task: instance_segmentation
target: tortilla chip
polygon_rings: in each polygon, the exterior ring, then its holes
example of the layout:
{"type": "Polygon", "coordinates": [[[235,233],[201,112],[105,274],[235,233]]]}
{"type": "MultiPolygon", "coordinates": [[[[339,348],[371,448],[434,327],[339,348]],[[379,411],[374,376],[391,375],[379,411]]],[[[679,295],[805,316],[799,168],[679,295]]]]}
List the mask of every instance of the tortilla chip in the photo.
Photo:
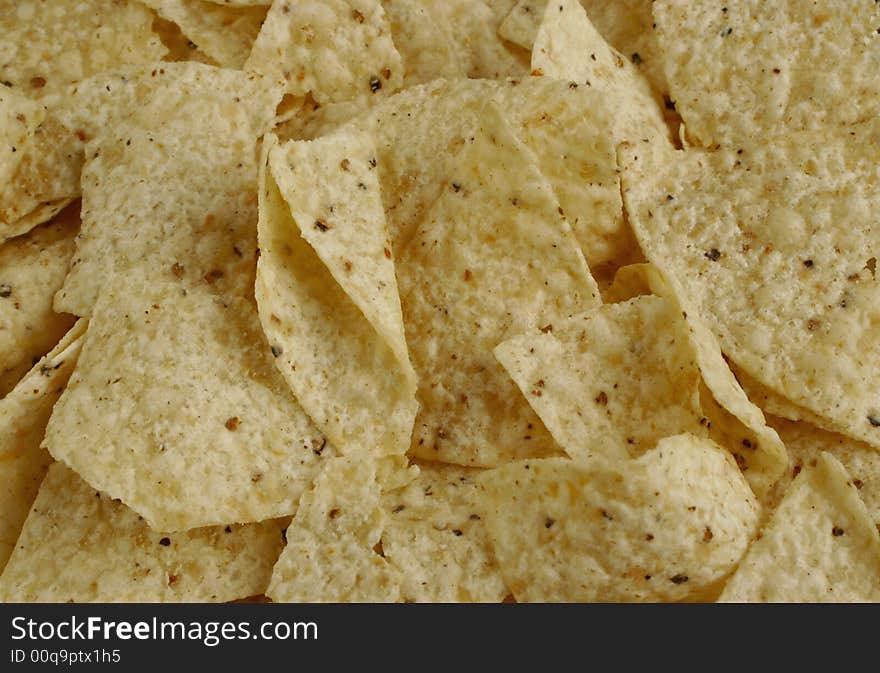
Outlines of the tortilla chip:
{"type": "Polygon", "coordinates": [[[501,79],[526,76],[529,71],[529,53],[516,45],[505,42],[498,33],[499,26],[513,4],[511,0],[436,0],[427,4],[433,13],[438,14],[451,26],[454,42],[458,50],[466,55],[468,61],[467,76],[471,78],[492,79],[501,79]]]}
{"type": "Polygon", "coordinates": [[[204,0],[141,0],[144,4],[153,9],[164,19],[176,23],[187,38],[220,66],[241,69],[247,59],[267,13],[266,6],[224,6],[204,0]]]}
{"type": "Polygon", "coordinates": [[[750,0],[726,4],[709,1],[656,0],[653,10],[664,66],[676,106],[685,123],[688,137],[699,146],[734,150],[750,140],[801,130],[822,132],[832,126],[846,126],[874,118],[880,110],[880,12],[873,0],[853,0],[842,5],[838,0],[819,0],[808,3],[797,0],[769,2],[750,0]]]}
{"type": "Polygon", "coordinates": [[[433,6],[421,0],[386,0],[382,4],[388,19],[394,44],[400,53],[404,70],[403,87],[409,87],[443,77],[454,78],[466,78],[470,63],[468,56],[455,41],[451,24],[442,11],[437,11],[440,2],[433,6]]]}
{"type": "Polygon", "coordinates": [[[580,86],[588,86],[600,92],[612,113],[612,131],[616,141],[649,139],[661,142],[670,138],[656,94],[635,66],[605,42],[588,18],[578,0],[557,0],[547,6],[532,52],[532,73],[572,82],[580,86]]]}
{"type": "Polygon", "coordinates": [[[65,461],[95,488],[123,501],[157,530],[172,531],[233,522],[252,522],[292,514],[300,495],[319,472],[322,462],[336,451],[313,426],[294,399],[273,362],[252,299],[216,295],[205,289],[149,276],[147,272],[134,270],[104,290],[94,309],[78,366],[47,427],[45,445],[56,459],[65,461]]]}
{"type": "Polygon", "coordinates": [[[261,321],[279,369],[312,420],[345,455],[404,454],[409,446],[416,411],[415,374],[409,361],[395,273],[376,172],[374,147],[366,135],[341,133],[313,141],[286,144],[270,149],[265,186],[261,187],[259,236],[261,255],[256,278],[261,321]]]}
{"type": "Polygon", "coordinates": [[[382,552],[387,562],[399,571],[401,598],[404,602],[500,602],[508,592],[491,548],[487,532],[481,516],[481,493],[476,480],[482,471],[445,465],[421,463],[418,476],[402,489],[382,494],[382,504],[387,516],[381,538],[382,552]]]}
{"type": "Polygon", "coordinates": [[[502,573],[518,602],[575,602],[684,600],[701,598],[734,569],[757,529],[760,508],[730,455],[712,442],[685,434],[662,440],[656,448],[637,459],[611,463],[601,458],[587,463],[565,459],[534,460],[505,465],[485,473],[479,480],[486,493],[484,517],[502,573]]]}
{"type": "Polygon", "coordinates": [[[319,104],[357,99],[366,101],[392,93],[403,85],[403,68],[400,55],[394,45],[388,20],[378,0],[300,0],[293,5],[280,1],[273,4],[245,66],[247,70],[259,72],[285,81],[285,92],[298,96],[310,94],[319,104]]]}
{"type": "Polygon", "coordinates": [[[266,593],[274,602],[395,602],[400,594],[394,571],[374,548],[378,544],[386,515],[380,505],[380,492],[374,461],[341,457],[329,461],[310,492],[303,494],[297,513],[287,530],[287,544],[276,564],[266,593]]]}
{"type": "Polygon", "coordinates": [[[699,394],[700,374],[684,323],[671,303],[658,297],[644,296],[619,304],[609,304],[554,324],[552,328],[534,332],[505,341],[495,349],[495,355],[549,429],[554,438],[571,457],[586,460],[598,454],[618,459],[639,455],[653,448],[662,438],[687,432],[699,436],[707,436],[706,420],[701,409],[699,394]]]}
{"type": "Polygon", "coordinates": [[[253,75],[183,61],[80,83],[77,96],[83,97],[77,115],[66,123],[82,126],[89,139],[83,177],[82,228],[69,274],[55,300],[55,309],[88,316],[100,292],[136,268],[150,267],[158,280],[184,280],[186,286],[207,288],[214,292],[250,296],[255,268],[257,204],[257,138],[271,125],[280,95],[279,87],[253,75]],[[190,121],[200,119],[195,128],[190,121]]]}
{"type": "Polygon", "coordinates": [[[498,32],[501,37],[531,52],[549,0],[519,0],[503,20],[499,27],[498,32]]]}
{"type": "Polygon", "coordinates": [[[703,410],[709,420],[710,438],[731,451],[756,494],[765,495],[788,469],[789,461],[785,447],[776,432],[767,423],[761,410],[751,402],[724,359],[718,341],[689,304],[678,299],[685,294],[673,290],[667,278],[654,265],[646,264],[640,266],[654,292],[667,298],[684,318],[687,324],[689,336],[703,380],[701,395],[703,410]]]}
{"type": "Polygon", "coordinates": [[[81,321],[66,334],[47,356],[39,360],[12,392],[0,401],[0,480],[5,486],[0,492],[0,573],[4,568],[11,553],[52,458],[40,445],[53,406],[64,388],[77,360],[86,326],[85,321],[81,321]]]}
{"type": "Polygon", "coordinates": [[[25,146],[45,117],[45,108],[38,103],[24,96],[14,93],[13,89],[3,86],[0,90],[0,185],[7,185],[21,160],[25,146]]]}
{"type": "Polygon", "coordinates": [[[129,0],[43,0],[39,1],[1,0],[0,5],[0,81],[14,88],[16,92],[35,98],[59,93],[68,85],[100,72],[131,64],[158,61],[166,54],[165,49],[151,28],[153,17],[140,3],[129,0]]]}
{"type": "Polygon", "coordinates": [[[807,466],[792,483],[781,503],[727,585],[720,598],[722,602],[875,602],[880,601],[880,535],[845,468],[829,453],[821,453],[814,466],[807,466]]]}
{"type": "Polygon", "coordinates": [[[32,367],[34,362],[53,347],[75,321],[71,315],[55,313],[52,309],[52,297],[63,281],[75,245],[74,240],[79,225],[78,204],[69,207],[56,221],[33,230],[24,236],[8,241],[0,247],[0,397],[6,394],[22,375],[32,367]]]}
{"type": "Polygon", "coordinates": [[[872,519],[880,525],[880,453],[874,448],[866,444],[841,435],[825,431],[805,422],[795,422],[771,417],[770,421],[784,442],[791,456],[791,467],[767,499],[767,508],[776,508],[795,477],[806,467],[815,467],[816,463],[823,452],[827,452],[841,462],[851,477],[852,484],[857,488],[859,495],[864,502],[872,519]]]}
{"type": "Polygon", "coordinates": [[[418,400],[421,406],[413,438],[413,456],[470,466],[489,466],[516,458],[551,455],[559,452],[548,432],[492,356],[492,349],[505,338],[532,328],[547,326],[569,314],[599,304],[598,291],[549,185],[539,172],[535,158],[517,138],[495,103],[489,103],[448,173],[441,179],[445,189],[397,256],[397,274],[411,359],[419,378],[418,400]]]}
{"type": "Polygon", "coordinates": [[[57,463],[50,467],[18,542],[0,581],[0,597],[7,602],[220,602],[261,594],[268,584],[272,566],[281,550],[284,521],[271,521],[243,526],[205,528],[177,534],[168,534],[151,530],[137,514],[118,501],[96,491],[64,465],[57,463]]]}
{"type": "Polygon", "coordinates": [[[628,214],[647,258],[664,272],[676,292],[717,337],[724,352],[749,375],[790,400],[828,420],[826,426],[880,447],[880,380],[875,365],[880,359],[874,327],[878,303],[878,284],[872,267],[880,249],[875,223],[878,186],[874,148],[880,139],[880,123],[870,122],[841,135],[828,135],[818,145],[815,136],[798,134],[733,150],[677,153],[658,152],[641,143],[623,151],[624,196],[628,214]]]}

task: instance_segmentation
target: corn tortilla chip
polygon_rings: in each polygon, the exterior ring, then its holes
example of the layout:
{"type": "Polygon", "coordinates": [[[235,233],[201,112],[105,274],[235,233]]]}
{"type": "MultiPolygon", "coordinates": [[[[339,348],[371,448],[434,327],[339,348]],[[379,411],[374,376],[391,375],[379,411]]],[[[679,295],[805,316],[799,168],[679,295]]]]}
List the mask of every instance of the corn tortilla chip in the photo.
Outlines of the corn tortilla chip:
{"type": "Polygon", "coordinates": [[[243,598],[262,593],[268,584],[272,567],[281,549],[284,522],[276,520],[242,526],[234,525],[170,534],[151,530],[141,517],[120,502],[96,491],[64,465],[57,463],[50,467],[9,562],[0,580],[0,599],[9,602],[220,602],[243,598]]]}
{"type": "Polygon", "coordinates": [[[548,4],[536,38],[532,54],[532,73],[572,82],[579,86],[587,86],[601,92],[612,112],[612,133],[616,141],[649,139],[661,142],[670,138],[656,94],[644,78],[631,63],[605,42],[588,18],[578,0],[557,0],[548,4]]]}
{"type": "Polygon", "coordinates": [[[157,277],[209,289],[221,294],[251,295],[255,268],[257,201],[257,138],[271,125],[280,95],[279,87],[253,75],[183,61],[92,80],[79,84],[77,96],[83,97],[79,113],[67,123],[82,126],[89,137],[83,180],[82,228],[70,272],[55,299],[55,309],[88,316],[102,290],[135,268],[149,266],[157,277]],[[194,129],[192,119],[200,120],[194,129]]]}
{"type": "Polygon", "coordinates": [[[559,458],[511,463],[486,472],[479,480],[486,493],[484,517],[502,573],[518,602],[581,602],[682,600],[700,598],[733,571],[757,529],[760,508],[730,455],[708,440],[682,435],[663,439],[658,446],[638,459],[612,463],[600,458],[587,463],[559,458]]]}
{"type": "Polygon", "coordinates": [[[312,482],[324,460],[336,451],[313,426],[293,397],[272,360],[252,299],[219,296],[207,290],[133,271],[102,293],[94,310],[78,366],[48,425],[45,444],[54,457],[67,463],[92,486],[129,505],[156,530],[173,531],[234,522],[245,523],[288,515],[294,512],[300,494],[312,482]]]}
{"type": "Polygon", "coordinates": [[[34,362],[53,347],[75,321],[71,315],[55,313],[52,308],[52,297],[63,281],[75,245],[74,240],[79,224],[78,205],[73,205],[51,223],[37,228],[25,235],[6,242],[0,248],[0,396],[6,394],[20,377],[31,368],[34,362]]]}
{"type": "Polygon", "coordinates": [[[40,445],[53,406],[64,388],[78,358],[86,325],[82,320],[71,329],[47,355],[39,361],[5,398],[0,401],[0,479],[5,486],[0,492],[0,573],[4,568],[11,553],[52,458],[40,445]]]}
{"type": "Polygon", "coordinates": [[[606,305],[554,324],[550,330],[537,331],[505,341],[495,349],[495,355],[568,455],[585,461],[597,454],[619,459],[641,454],[655,447],[662,438],[686,432],[698,436],[707,436],[706,420],[701,409],[699,396],[700,374],[684,323],[671,303],[658,297],[644,296],[623,303],[606,305]]]}
{"type": "Polygon", "coordinates": [[[624,196],[628,214],[647,258],[664,272],[677,294],[717,337],[723,352],[756,380],[797,404],[828,420],[825,426],[880,447],[880,397],[874,365],[880,358],[874,332],[878,285],[872,268],[880,247],[875,231],[878,172],[873,149],[880,137],[880,124],[872,121],[841,135],[830,135],[818,146],[814,135],[797,135],[730,150],[671,154],[640,144],[623,150],[624,196]]]}
{"type": "Polygon", "coordinates": [[[257,5],[249,7],[225,6],[204,0],[141,0],[144,4],[153,9],[163,18],[177,24],[184,35],[196,45],[199,50],[209,56],[218,65],[229,68],[242,68],[249,55],[254,42],[266,17],[266,7],[257,5]]]}
{"type": "Polygon", "coordinates": [[[0,90],[0,184],[6,185],[15,171],[24,152],[25,145],[32,136],[45,117],[46,112],[45,108],[37,102],[15,92],[11,88],[3,86],[0,90]]]}
{"type": "Polygon", "coordinates": [[[400,591],[394,571],[374,547],[378,545],[386,514],[380,506],[380,492],[374,460],[348,457],[340,457],[329,461],[312,489],[303,494],[296,514],[287,530],[287,544],[276,564],[266,593],[274,602],[395,602],[400,591]]]}
{"type": "Polygon", "coordinates": [[[403,86],[408,87],[428,82],[438,78],[466,78],[470,63],[467,55],[455,42],[451,24],[443,13],[422,0],[387,0],[381,3],[387,16],[394,44],[400,53],[404,70],[403,86]]]}
{"type": "Polygon", "coordinates": [[[483,471],[440,464],[423,463],[419,467],[419,475],[403,488],[382,494],[382,505],[387,514],[381,541],[384,558],[399,571],[401,598],[404,602],[499,602],[509,594],[496,562],[480,512],[482,492],[477,485],[477,477],[483,471]]]}
{"type": "Polygon", "coordinates": [[[375,168],[375,152],[368,136],[341,133],[313,141],[290,143],[270,149],[265,186],[261,187],[259,237],[261,254],[258,267],[257,290],[261,321],[279,369],[314,422],[344,454],[404,454],[408,449],[416,410],[415,377],[408,355],[396,278],[375,168]]]}
{"type": "Polygon", "coordinates": [[[814,466],[807,466],[793,482],[759,538],[752,546],[719,598],[723,602],[877,602],[880,598],[880,535],[846,470],[839,461],[827,453],[821,453],[814,466]]]}
{"type": "Polygon", "coordinates": [[[699,146],[734,149],[747,140],[799,130],[818,130],[865,121],[877,115],[880,92],[880,10],[873,0],[853,0],[844,3],[834,0],[764,2],[759,0],[724,3],[708,1],[658,0],[652,5],[664,67],[670,83],[671,95],[685,123],[688,137],[699,146]]]}
{"type": "Polygon", "coordinates": [[[558,203],[529,150],[518,140],[497,106],[490,102],[443,182],[445,189],[397,256],[397,271],[411,360],[419,378],[418,400],[421,405],[413,437],[412,454],[418,457],[470,466],[490,466],[515,458],[551,455],[559,451],[544,426],[492,356],[492,349],[505,338],[531,328],[546,327],[566,315],[599,304],[599,293],[567,224],[558,212],[558,203]]]}
{"type": "Polygon", "coordinates": [[[394,45],[388,20],[379,0],[300,0],[296,2],[277,0],[270,10],[246,64],[246,69],[285,80],[285,93],[301,96],[310,93],[319,104],[357,99],[366,101],[390,94],[402,86],[403,72],[400,55],[394,45]]]}
{"type": "Polygon", "coordinates": [[[806,422],[794,422],[779,418],[770,417],[770,422],[777,431],[784,442],[791,456],[791,467],[773,490],[767,500],[767,508],[775,508],[789,487],[793,479],[805,468],[815,466],[821,454],[827,452],[841,462],[851,477],[851,482],[857,488],[859,495],[864,502],[872,519],[880,525],[880,453],[874,448],[862,442],[818,428],[806,422]]]}

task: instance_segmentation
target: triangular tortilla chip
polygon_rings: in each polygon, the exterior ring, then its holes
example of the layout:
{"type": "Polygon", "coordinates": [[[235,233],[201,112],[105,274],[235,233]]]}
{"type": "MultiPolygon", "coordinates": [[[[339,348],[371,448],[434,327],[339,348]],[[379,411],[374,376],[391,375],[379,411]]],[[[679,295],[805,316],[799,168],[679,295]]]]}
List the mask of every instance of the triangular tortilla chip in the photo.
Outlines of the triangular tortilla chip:
{"type": "Polygon", "coordinates": [[[401,585],[401,599],[405,602],[499,602],[509,594],[493,554],[481,513],[482,492],[477,485],[478,476],[483,471],[446,465],[425,463],[420,465],[419,475],[404,488],[382,494],[382,505],[387,515],[381,539],[383,557],[398,571],[401,585]]]}
{"type": "Polygon", "coordinates": [[[678,297],[716,336],[724,353],[756,380],[823,418],[827,427],[880,446],[880,376],[877,371],[880,354],[875,332],[879,287],[872,268],[880,252],[875,204],[880,186],[876,176],[875,147],[880,137],[880,124],[873,122],[824,136],[820,143],[814,134],[796,134],[731,150],[712,152],[665,152],[641,143],[622,150],[625,203],[630,220],[648,259],[661,270],[678,297]]]}
{"type": "Polygon", "coordinates": [[[418,399],[421,405],[414,432],[412,452],[416,457],[471,466],[489,466],[516,458],[551,455],[559,451],[546,429],[491,354],[493,349],[502,339],[529,329],[547,326],[567,315],[599,304],[597,289],[548,182],[540,175],[534,155],[520,142],[497,106],[489,103],[450,170],[441,179],[445,189],[397,255],[397,270],[411,359],[419,377],[418,399]]]}
{"type": "Polygon", "coordinates": [[[403,454],[409,446],[415,412],[415,376],[408,356],[396,278],[375,168],[375,152],[368,136],[341,133],[314,141],[291,143],[271,149],[265,182],[260,191],[260,257],[257,280],[257,295],[263,327],[275,355],[275,363],[310,416],[344,454],[403,454]]]}
{"type": "Polygon", "coordinates": [[[0,86],[0,155],[0,185],[8,185],[23,155],[27,143],[33,136],[35,131],[45,118],[46,111],[45,107],[33,100],[15,92],[13,88],[0,86]]]}
{"type": "Polygon", "coordinates": [[[86,325],[84,320],[73,327],[46,356],[38,361],[30,371],[6,397],[0,401],[0,482],[4,486],[0,491],[0,573],[6,564],[52,458],[40,445],[54,405],[64,388],[78,358],[86,325]]]}
{"type": "Polygon", "coordinates": [[[249,70],[284,80],[286,93],[301,97],[310,94],[319,104],[357,99],[368,101],[392,93],[403,85],[403,70],[400,55],[394,45],[388,20],[379,0],[300,0],[295,3],[278,1],[274,3],[261,29],[245,67],[249,70]]]}
{"type": "Polygon", "coordinates": [[[296,515],[287,530],[287,544],[276,565],[266,594],[275,602],[395,602],[400,592],[395,572],[374,548],[378,544],[386,515],[380,505],[380,489],[376,476],[375,460],[341,457],[328,462],[324,471],[317,479],[313,489],[303,494],[296,515]]]}
{"type": "Polygon", "coordinates": [[[223,6],[204,0],[141,0],[144,4],[153,9],[163,18],[177,24],[183,33],[195,44],[197,48],[215,61],[217,65],[230,68],[242,68],[249,55],[254,42],[266,17],[266,7],[257,5],[249,7],[231,6],[223,6]]]}
{"type": "Polygon", "coordinates": [[[807,466],[794,481],[763,531],[727,584],[720,598],[724,602],[877,602],[880,598],[880,535],[845,468],[828,453],[821,453],[814,466],[807,466]]]}
{"type": "Polygon", "coordinates": [[[791,467],[773,490],[766,502],[768,508],[775,508],[789,487],[793,479],[804,469],[815,465],[822,453],[827,452],[840,461],[850,475],[852,484],[857,488],[859,495],[864,502],[872,519],[880,525],[880,452],[867,444],[839,434],[829,432],[802,421],[793,422],[784,419],[771,417],[770,422],[784,442],[790,456],[791,467]]]}
{"type": "Polygon", "coordinates": [[[95,488],[121,500],[145,518],[153,529],[169,531],[229,523],[258,521],[293,514],[300,494],[314,480],[323,460],[336,451],[314,427],[294,399],[273,361],[269,346],[261,331],[253,299],[218,296],[208,290],[131,271],[123,281],[105,289],[95,307],[77,368],[47,427],[45,445],[55,458],[67,463],[95,488]]]}
{"type": "Polygon", "coordinates": [[[737,149],[743,141],[800,130],[821,131],[831,126],[846,126],[876,117],[880,108],[880,7],[871,0],[816,0],[808,3],[801,0],[744,0],[723,4],[707,0],[658,0],[652,4],[657,35],[672,97],[685,123],[688,138],[705,148],[737,149]]]}
{"type": "Polygon", "coordinates": [[[613,134],[616,141],[650,139],[659,141],[670,138],[656,94],[634,65],[605,42],[588,18],[586,13],[577,0],[556,0],[548,4],[536,38],[532,56],[532,73],[573,82],[580,86],[588,86],[601,92],[613,114],[613,134]]]}
{"type": "Polygon", "coordinates": [[[512,463],[487,472],[479,479],[486,492],[484,517],[502,573],[518,602],[668,601],[703,598],[737,566],[758,526],[760,508],[731,456],[709,440],[682,435],[661,440],[660,445],[637,460],[610,463],[600,458],[586,463],[559,458],[512,463]]]}
{"type": "Polygon", "coordinates": [[[74,239],[79,225],[78,204],[72,206],[51,223],[38,228],[25,235],[6,242],[0,248],[0,397],[5,394],[36,360],[53,347],[73,323],[74,319],[71,315],[55,313],[52,309],[52,299],[56,290],[60,287],[67,272],[68,263],[75,247],[74,239]]]}
{"type": "Polygon", "coordinates": [[[272,566],[281,550],[284,521],[271,521],[243,526],[231,525],[172,534],[151,530],[141,517],[121,503],[95,490],[64,465],[56,462],[49,470],[9,562],[0,580],[0,600],[14,602],[222,602],[262,594],[268,583],[272,566]]]}

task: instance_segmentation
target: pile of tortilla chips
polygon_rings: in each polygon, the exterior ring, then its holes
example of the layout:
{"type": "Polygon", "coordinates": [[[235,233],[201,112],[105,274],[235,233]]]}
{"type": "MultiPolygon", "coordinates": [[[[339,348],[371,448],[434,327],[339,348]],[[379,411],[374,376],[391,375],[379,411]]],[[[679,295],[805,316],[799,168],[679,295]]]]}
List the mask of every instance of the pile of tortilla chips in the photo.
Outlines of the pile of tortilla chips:
{"type": "Polygon", "coordinates": [[[875,1],[533,0],[0,0],[0,600],[7,602],[230,601],[258,597],[280,602],[880,601],[880,121],[880,6],[875,1]]]}

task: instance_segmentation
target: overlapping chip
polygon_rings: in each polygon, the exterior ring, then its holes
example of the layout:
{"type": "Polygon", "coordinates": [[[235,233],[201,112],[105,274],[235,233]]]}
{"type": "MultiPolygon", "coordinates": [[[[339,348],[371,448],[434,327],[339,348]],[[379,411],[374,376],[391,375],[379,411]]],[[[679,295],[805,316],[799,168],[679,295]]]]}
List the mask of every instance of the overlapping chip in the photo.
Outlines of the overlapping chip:
{"type": "Polygon", "coordinates": [[[880,535],[845,468],[828,453],[822,453],[813,465],[807,466],[793,482],[779,506],[721,595],[720,600],[727,602],[878,602],[880,594],[880,535]]]}
{"type": "Polygon", "coordinates": [[[73,316],[53,312],[52,297],[63,281],[75,245],[74,240],[79,225],[78,204],[73,204],[51,223],[34,229],[29,233],[0,245],[0,396],[5,395],[42,355],[55,345],[75,320],[73,316]]]}
{"type": "Polygon", "coordinates": [[[416,380],[409,358],[391,248],[382,207],[374,148],[367,136],[341,133],[320,139],[271,147],[261,189],[259,240],[261,255],[257,272],[256,291],[263,328],[281,373],[315,423],[344,454],[378,455],[406,453],[417,408],[415,396],[416,380]]]}
{"type": "Polygon", "coordinates": [[[45,357],[41,358],[9,394],[0,401],[0,474],[4,487],[0,494],[0,573],[16,545],[19,534],[52,458],[40,445],[44,431],[54,405],[64,388],[74,368],[81,348],[86,322],[80,320],[45,357]]]}
{"type": "Polygon", "coordinates": [[[826,420],[827,427],[877,445],[880,413],[874,366],[877,343],[873,330],[877,285],[874,277],[878,173],[873,151],[880,129],[874,120],[843,133],[828,133],[819,147],[813,144],[814,135],[806,133],[716,152],[669,152],[639,144],[624,150],[624,196],[631,222],[648,259],[666,272],[676,290],[717,337],[724,353],[756,380],[826,420]]]}
{"type": "Polygon", "coordinates": [[[484,502],[486,523],[503,576],[517,601],[562,602],[642,601],[707,599],[736,567],[757,528],[761,509],[731,456],[710,441],[686,434],[663,439],[657,447],[636,460],[612,463],[601,459],[584,462],[558,458],[512,463],[487,472],[479,480],[487,494],[484,502]]]}
{"type": "Polygon", "coordinates": [[[420,382],[417,398],[421,406],[414,430],[412,452],[418,457],[472,466],[489,466],[514,458],[553,455],[558,450],[546,430],[492,356],[492,349],[504,338],[531,328],[547,327],[566,315],[598,304],[598,291],[548,182],[541,175],[532,154],[516,137],[497,105],[487,105],[458,158],[444,177],[445,190],[401,248],[396,260],[410,355],[420,382]],[[497,246],[503,246],[503,256],[493,253],[497,246]]]}

